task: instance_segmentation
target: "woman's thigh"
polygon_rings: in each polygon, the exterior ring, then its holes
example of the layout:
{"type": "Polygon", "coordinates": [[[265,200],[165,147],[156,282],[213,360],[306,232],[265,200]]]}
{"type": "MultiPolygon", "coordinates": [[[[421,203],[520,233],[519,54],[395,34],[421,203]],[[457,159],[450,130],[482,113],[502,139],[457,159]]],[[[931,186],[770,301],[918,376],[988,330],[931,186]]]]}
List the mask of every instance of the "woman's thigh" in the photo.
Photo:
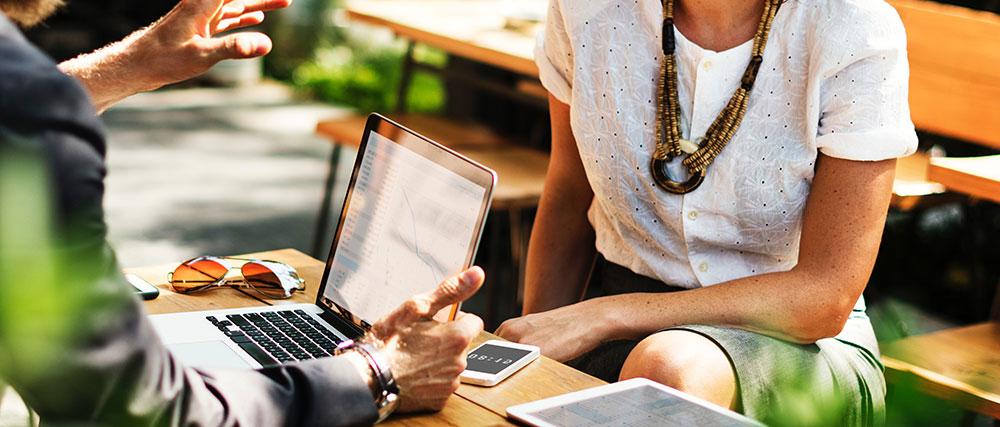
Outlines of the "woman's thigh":
{"type": "Polygon", "coordinates": [[[725,352],[714,342],[706,337],[694,332],[683,330],[666,330],[652,335],[641,341],[629,354],[621,370],[620,379],[643,377],[656,381],[728,408],[735,409],[737,398],[737,382],[734,368],[725,352]]]}

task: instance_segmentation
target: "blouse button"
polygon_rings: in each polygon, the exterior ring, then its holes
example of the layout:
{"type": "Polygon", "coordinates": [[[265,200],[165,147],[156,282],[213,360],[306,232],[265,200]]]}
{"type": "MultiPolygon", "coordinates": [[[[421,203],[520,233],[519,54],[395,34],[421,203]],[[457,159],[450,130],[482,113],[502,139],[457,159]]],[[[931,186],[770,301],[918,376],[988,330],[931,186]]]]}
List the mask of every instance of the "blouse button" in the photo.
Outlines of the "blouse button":
{"type": "Polygon", "coordinates": [[[708,271],[709,266],[707,262],[703,262],[699,264],[698,268],[700,272],[704,273],[708,271]]]}
{"type": "Polygon", "coordinates": [[[712,65],[712,64],[711,60],[704,60],[702,66],[705,71],[706,69],[706,71],[711,69],[712,65]]]}
{"type": "Polygon", "coordinates": [[[698,215],[698,212],[693,210],[688,212],[688,217],[690,220],[694,220],[697,219],[698,215]]]}

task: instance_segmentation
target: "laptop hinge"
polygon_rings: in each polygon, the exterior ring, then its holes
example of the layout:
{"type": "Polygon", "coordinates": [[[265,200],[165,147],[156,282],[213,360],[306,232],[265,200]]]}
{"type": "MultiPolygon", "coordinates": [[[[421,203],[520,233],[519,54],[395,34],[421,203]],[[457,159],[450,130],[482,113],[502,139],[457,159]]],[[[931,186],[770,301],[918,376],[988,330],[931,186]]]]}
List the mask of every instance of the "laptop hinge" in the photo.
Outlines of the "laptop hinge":
{"type": "Polygon", "coordinates": [[[332,325],[338,330],[345,334],[350,339],[356,339],[364,335],[366,332],[356,325],[340,316],[333,313],[327,310],[323,310],[323,312],[319,314],[320,318],[326,321],[332,325]]]}

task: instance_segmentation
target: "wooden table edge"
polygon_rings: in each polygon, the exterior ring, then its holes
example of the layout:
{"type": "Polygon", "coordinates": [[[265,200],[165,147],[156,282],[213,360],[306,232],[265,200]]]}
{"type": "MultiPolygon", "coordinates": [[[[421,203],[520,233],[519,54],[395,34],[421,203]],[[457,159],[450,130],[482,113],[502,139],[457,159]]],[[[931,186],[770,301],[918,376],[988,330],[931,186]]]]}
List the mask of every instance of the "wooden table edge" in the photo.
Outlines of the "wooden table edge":
{"type": "Polygon", "coordinates": [[[469,41],[461,40],[413,27],[378,16],[369,14],[365,11],[355,9],[349,3],[345,8],[348,17],[354,20],[372,25],[386,27],[399,36],[442,49],[449,53],[495,66],[510,71],[536,78],[539,76],[539,70],[533,59],[528,59],[483,46],[472,46],[469,41]]]}
{"type": "MultiPolygon", "coordinates": [[[[1000,192],[994,190],[1000,187],[1000,183],[990,177],[972,173],[960,167],[963,159],[975,160],[980,158],[941,158],[939,159],[932,159],[928,167],[928,179],[940,183],[950,190],[986,200],[996,203],[1000,203],[1000,192]]],[[[1000,154],[991,156],[984,156],[980,159],[988,159],[1000,165],[1000,154]]]]}
{"type": "Polygon", "coordinates": [[[936,397],[956,401],[968,409],[1000,419],[1000,396],[946,376],[887,355],[882,355],[882,362],[886,369],[886,378],[888,383],[898,383],[909,380],[915,380],[920,390],[936,397]]]}
{"type": "MultiPolygon", "coordinates": [[[[167,284],[160,283],[166,281],[165,273],[173,269],[180,261],[122,268],[123,272],[139,275],[161,290],[161,296],[156,299],[142,302],[143,308],[147,315],[167,313],[174,313],[221,309],[261,307],[268,307],[263,302],[247,297],[231,289],[224,289],[209,291],[214,293],[194,296],[173,294],[167,284]],[[155,307],[158,302],[169,305],[171,309],[162,311],[155,310],[151,311],[149,307],[155,307]],[[171,302],[167,300],[179,297],[186,299],[194,299],[194,302],[171,302]],[[220,305],[215,301],[225,299],[239,304],[225,303],[220,305]],[[150,273],[156,271],[156,277],[151,277],[150,273]]],[[[325,263],[294,248],[284,248],[272,250],[233,255],[235,257],[250,257],[283,260],[299,270],[306,268],[324,268],[325,263]]],[[[456,393],[449,402],[459,399],[463,402],[450,409],[459,413],[467,412],[470,407],[481,409],[482,413],[474,414],[477,418],[473,420],[464,419],[458,420],[464,424],[489,425],[513,425],[504,414],[499,414],[472,400],[456,393]]],[[[439,414],[449,410],[447,406],[442,412],[436,412],[409,414],[395,414],[380,425],[420,426],[443,424],[449,424],[449,419],[435,419],[439,414]]],[[[315,293],[307,292],[311,303],[315,301],[315,293]]],[[[318,293],[318,283],[309,290],[318,293]]],[[[304,301],[281,300],[287,303],[300,303],[304,301]]]]}

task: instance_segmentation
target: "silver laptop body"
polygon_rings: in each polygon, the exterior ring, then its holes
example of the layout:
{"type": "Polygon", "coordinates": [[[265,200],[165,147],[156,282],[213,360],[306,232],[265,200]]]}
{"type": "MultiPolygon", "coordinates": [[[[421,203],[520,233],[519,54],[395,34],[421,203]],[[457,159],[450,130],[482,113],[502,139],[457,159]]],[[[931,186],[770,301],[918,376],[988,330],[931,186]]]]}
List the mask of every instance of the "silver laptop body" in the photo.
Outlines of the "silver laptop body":
{"type": "MultiPolygon", "coordinates": [[[[367,121],[338,225],[314,305],[278,302],[268,306],[151,315],[152,322],[161,339],[174,355],[188,365],[196,367],[257,368],[328,356],[339,342],[361,336],[382,313],[414,294],[431,289],[446,276],[472,266],[497,180],[495,172],[374,112],[367,121]],[[417,169],[429,181],[413,188],[415,195],[402,190],[414,232],[408,236],[368,237],[379,234],[379,206],[367,200],[384,196],[378,185],[417,185],[412,182],[392,184],[394,177],[412,175],[412,170],[396,171],[400,167],[417,169]],[[465,200],[462,216],[440,219],[456,212],[434,212],[433,200],[443,187],[449,193],[456,184],[462,191],[440,196],[465,200]],[[418,231],[432,234],[441,227],[440,231],[458,240],[440,243],[443,260],[427,253],[418,231]],[[372,282],[371,275],[386,269],[385,282],[372,282]],[[372,247],[371,239],[387,239],[386,245],[374,246],[376,253],[367,253],[372,247]],[[420,202],[432,209],[419,210],[420,202]],[[383,254],[387,260],[378,265],[383,254]]],[[[207,292],[237,292],[230,288],[207,292]]],[[[390,227],[402,220],[391,218],[390,227]]]]}

